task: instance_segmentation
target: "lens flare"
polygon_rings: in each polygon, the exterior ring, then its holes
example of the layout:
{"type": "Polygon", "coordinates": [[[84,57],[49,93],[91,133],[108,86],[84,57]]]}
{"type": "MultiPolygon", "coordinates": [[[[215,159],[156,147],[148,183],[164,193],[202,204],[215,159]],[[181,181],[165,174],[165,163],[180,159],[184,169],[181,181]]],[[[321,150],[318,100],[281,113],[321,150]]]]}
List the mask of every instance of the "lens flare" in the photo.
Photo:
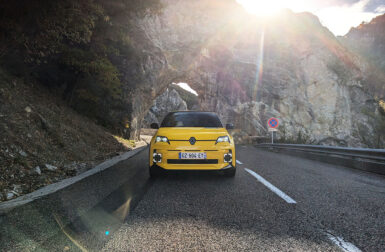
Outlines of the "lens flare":
{"type": "Polygon", "coordinates": [[[260,40],[260,45],[258,58],[257,65],[256,73],[257,73],[256,79],[256,83],[253,92],[253,101],[256,101],[256,99],[258,88],[261,84],[262,83],[263,71],[263,67],[264,51],[265,33],[263,28],[260,40]]]}

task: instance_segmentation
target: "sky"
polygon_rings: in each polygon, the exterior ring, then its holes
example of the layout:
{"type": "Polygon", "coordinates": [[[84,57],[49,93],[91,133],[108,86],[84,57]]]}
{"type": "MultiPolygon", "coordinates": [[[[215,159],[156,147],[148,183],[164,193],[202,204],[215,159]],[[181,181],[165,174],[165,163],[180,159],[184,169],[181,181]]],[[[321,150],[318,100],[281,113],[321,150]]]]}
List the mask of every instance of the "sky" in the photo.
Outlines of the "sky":
{"type": "Polygon", "coordinates": [[[193,89],[186,83],[171,83],[178,86],[195,95],[198,96],[197,92],[193,89]]]}
{"type": "Polygon", "coordinates": [[[273,15],[281,9],[284,8],[288,8],[296,12],[308,11],[318,16],[322,24],[328,28],[332,32],[336,35],[344,35],[349,31],[351,27],[355,27],[364,22],[368,22],[376,16],[385,13],[385,0],[237,0],[238,3],[242,4],[247,11],[256,15],[263,16],[268,16],[273,15]]]}

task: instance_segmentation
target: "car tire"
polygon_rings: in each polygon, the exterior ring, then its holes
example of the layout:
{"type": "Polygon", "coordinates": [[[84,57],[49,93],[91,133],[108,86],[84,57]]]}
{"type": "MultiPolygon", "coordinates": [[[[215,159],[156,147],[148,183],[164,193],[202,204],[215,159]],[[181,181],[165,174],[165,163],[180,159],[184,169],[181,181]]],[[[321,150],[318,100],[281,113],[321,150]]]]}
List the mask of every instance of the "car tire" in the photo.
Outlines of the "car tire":
{"type": "Polygon", "coordinates": [[[236,173],[236,168],[234,167],[227,169],[222,172],[224,172],[224,176],[229,177],[234,177],[236,173]]]}
{"type": "Polygon", "coordinates": [[[160,176],[161,175],[161,171],[159,167],[153,166],[149,168],[149,173],[151,178],[155,178],[160,176]]]}

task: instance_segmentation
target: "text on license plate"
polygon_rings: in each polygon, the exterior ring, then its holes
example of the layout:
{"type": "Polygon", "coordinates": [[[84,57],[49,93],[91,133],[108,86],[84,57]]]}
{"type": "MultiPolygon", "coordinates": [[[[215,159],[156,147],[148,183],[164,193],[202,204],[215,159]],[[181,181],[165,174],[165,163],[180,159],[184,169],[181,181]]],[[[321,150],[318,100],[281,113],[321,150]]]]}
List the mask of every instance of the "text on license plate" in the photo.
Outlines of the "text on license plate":
{"type": "Polygon", "coordinates": [[[207,157],[206,153],[202,152],[180,152],[179,155],[179,159],[206,159],[207,157]]]}

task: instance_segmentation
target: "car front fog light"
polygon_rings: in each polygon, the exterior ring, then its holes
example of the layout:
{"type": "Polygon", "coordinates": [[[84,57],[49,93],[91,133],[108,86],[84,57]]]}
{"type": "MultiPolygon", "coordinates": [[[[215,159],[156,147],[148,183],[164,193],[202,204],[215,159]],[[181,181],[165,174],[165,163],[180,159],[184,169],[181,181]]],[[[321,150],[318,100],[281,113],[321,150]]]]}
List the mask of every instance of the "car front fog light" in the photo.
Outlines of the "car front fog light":
{"type": "Polygon", "coordinates": [[[225,154],[224,155],[224,162],[229,163],[233,162],[232,161],[232,153],[227,153],[225,154]]]}
{"type": "Polygon", "coordinates": [[[158,153],[153,153],[153,162],[156,163],[160,163],[162,159],[162,154],[158,153]]]}

